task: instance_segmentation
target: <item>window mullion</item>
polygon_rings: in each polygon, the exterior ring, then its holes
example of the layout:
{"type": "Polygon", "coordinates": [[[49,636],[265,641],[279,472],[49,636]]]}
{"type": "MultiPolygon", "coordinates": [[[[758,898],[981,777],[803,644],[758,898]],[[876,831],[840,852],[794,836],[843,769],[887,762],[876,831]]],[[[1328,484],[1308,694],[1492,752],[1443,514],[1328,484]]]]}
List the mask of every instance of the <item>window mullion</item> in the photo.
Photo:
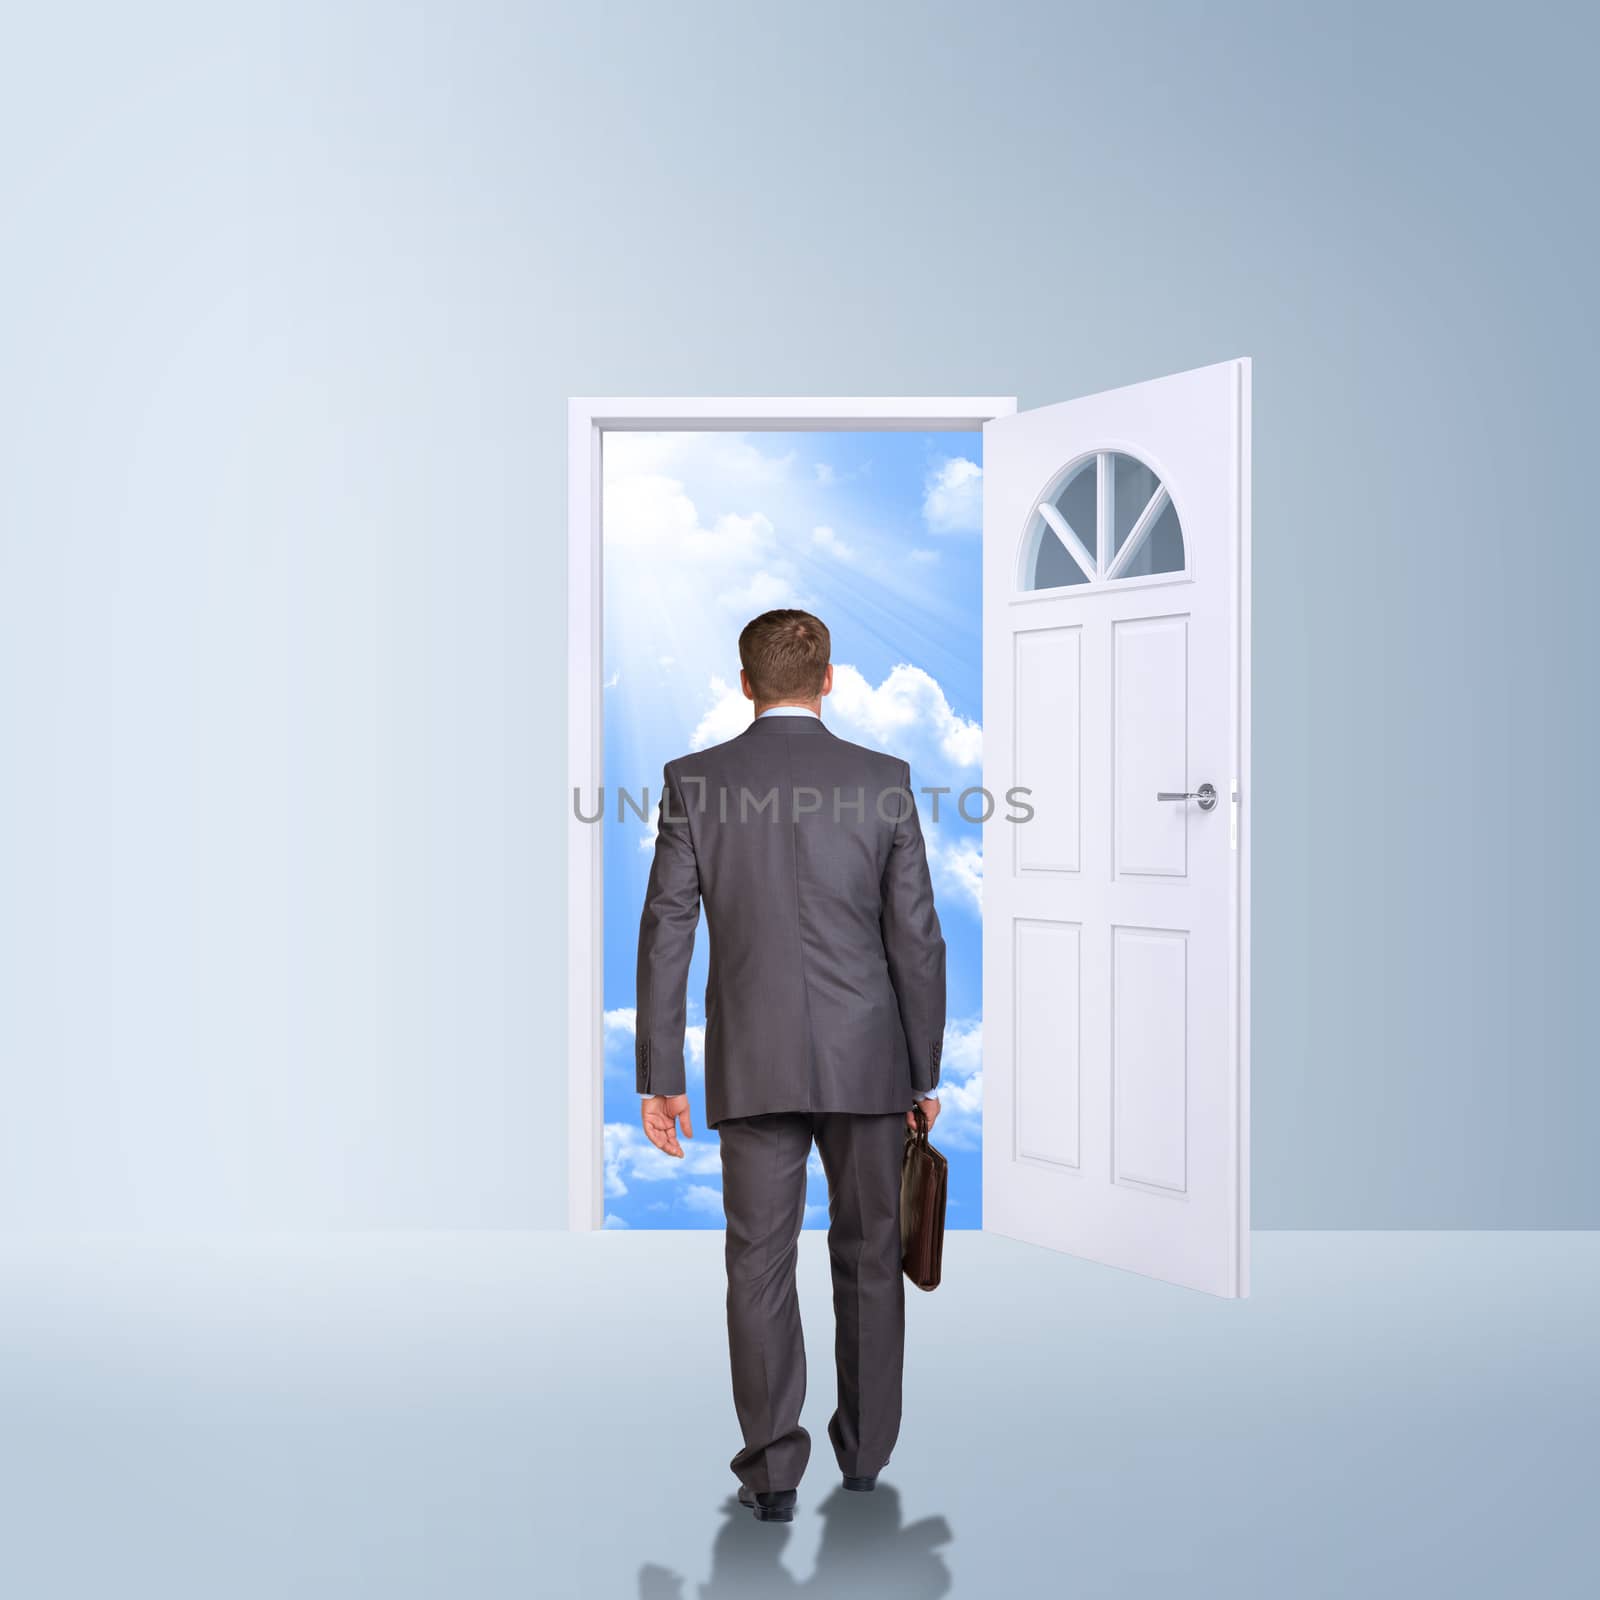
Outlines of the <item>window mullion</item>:
{"type": "Polygon", "coordinates": [[[1103,580],[1106,576],[1108,566],[1112,558],[1111,545],[1114,527],[1114,484],[1113,461],[1110,453],[1102,452],[1097,455],[1096,465],[1097,481],[1097,527],[1096,550],[1097,575],[1103,580]]]}

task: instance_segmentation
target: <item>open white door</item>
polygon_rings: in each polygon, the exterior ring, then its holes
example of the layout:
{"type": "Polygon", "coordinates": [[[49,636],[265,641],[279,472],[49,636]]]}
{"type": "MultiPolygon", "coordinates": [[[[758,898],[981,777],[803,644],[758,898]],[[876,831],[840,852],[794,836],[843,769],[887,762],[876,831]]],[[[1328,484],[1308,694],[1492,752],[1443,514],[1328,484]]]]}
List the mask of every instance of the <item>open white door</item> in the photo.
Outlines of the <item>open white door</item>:
{"type": "Polygon", "coordinates": [[[1248,1292],[1250,363],[1242,359],[1000,419],[984,425],[984,767],[990,794],[1029,788],[1032,820],[991,823],[984,867],[984,1223],[993,1231],[1228,1297],[1248,1292]]]}

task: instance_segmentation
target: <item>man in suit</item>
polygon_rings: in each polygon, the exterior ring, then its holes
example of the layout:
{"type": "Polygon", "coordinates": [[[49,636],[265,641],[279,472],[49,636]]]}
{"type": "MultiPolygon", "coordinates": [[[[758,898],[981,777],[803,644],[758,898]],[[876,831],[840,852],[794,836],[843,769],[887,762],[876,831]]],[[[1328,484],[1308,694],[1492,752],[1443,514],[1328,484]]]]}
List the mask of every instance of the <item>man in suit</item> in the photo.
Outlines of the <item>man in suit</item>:
{"type": "Polygon", "coordinates": [[[681,1158],[679,1135],[692,1136],[684,1066],[685,986],[702,901],[710,939],[705,1048],[706,1121],[719,1132],[726,1224],[727,1312],[734,1401],[745,1444],[730,1463],[741,1483],[739,1498],[762,1521],[791,1521],[811,1436],[799,1423],[807,1380],[795,1275],[811,1142],[817,1143],[829,1186],[829,1246],[836,1327],[837,1406],[827,1428],[847,1489],[871,1490],[900,1430],[904,1323],[899,1190],[905,1131],[916,1099],[935,1120],[945,1010],[945,954],[907,762],[836,738],[821,722],[821,701],[833,688],[829,630],[809,612],[779,609],[753,619],[740,634],[741,684],[756,718],[738,738],[665,764],[656,849],[640,925],[636,1001],[636,1077],[646,1134],[659,1149],[681,1158]]]}

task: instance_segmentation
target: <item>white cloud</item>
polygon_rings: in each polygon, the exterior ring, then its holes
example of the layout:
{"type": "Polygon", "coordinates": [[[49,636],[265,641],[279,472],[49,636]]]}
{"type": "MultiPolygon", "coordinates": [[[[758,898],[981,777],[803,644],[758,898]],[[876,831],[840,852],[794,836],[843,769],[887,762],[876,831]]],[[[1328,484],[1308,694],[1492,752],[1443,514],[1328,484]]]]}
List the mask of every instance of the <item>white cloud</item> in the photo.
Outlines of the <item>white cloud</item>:
{"type": "Polygon", "coordinates": [[[642,826],[642,831],[639,841],[640,852],[653,852],[659,833],[659,794],[652,797],[655,801],[647,811],[647,817],[642,826]]]}
{"type": "Polygon", "coordinates": [[[818,526],[813,529],[812,538],[815,545],[838,560],[846,564],[853,564],[856,559],[856,553],[853,547],[840,538],[832,527],[818,526]]]}
{"type": "Polygon", "coordinates": [[[825,1225],[830,1221],[827,1203],[809,1204],[804,1208],[804,1224],[812,1224],[825,1225]]]}
{"type": "MultiPolygon", "coordinates": [[[[824,718],[844,737],[897,754],[906,754],[915,767],[919,751],[937,755],[943,761],[962,768],[978,767],[982,756],[982,725],[955,713],[938,682],[925,670],[905,664],[895,666],[880,685],[873,687],[856,666],[835,664],[833,691],[824,703],[824,718]],[[927,750],[931,733],[934,750],[927,750]]],[[[753,708],[740,689],[719,676],[710,678],[710,701],[691,738],[692,749],[702,749],[734,737],[750,725],[753,708]]]]}
{"type": "Polygon", "coordinates": [[[707,525],[685,483],[687,475],[716,486],[719,492],[753,497],[780,494],[789,479],[793,456],[769,457],[740,435],[709,432],[694,434],[609,434],[604,449],[603,518],[609,580],[626,587],[631,579],[665,617],[684,612],[710,595],[728,610],[758,612],[793,600],[793,571],[767,511],[745,506],[719,515],[707,525]]]}
{"type": "Polygon", "coordinates": [[[696,1184],[688,1187],[681,1198],[685,1209],[704,1214],[723,1215],[722,1193],[719,1187],[696,1184]]]}
{"type": "Polygon", "coordinates": [[[669,474],[679,477],[713,477],[742,489],[776,485],[790,477],[796,459],[793,451],[775,457],[745,434],[715,430],[687,430],[664,432],[607,432],[603,448],[603,470],[607,485],[618,479],[654,474],[669,474]]]}
{"type": "Polygon", "coordinates": [[[903,663],[894,667],[875,689],[858,669],[849,665],[836,665],[833,691],[825,705],[839,721],[865,737],[861,741],[898,752],[901,744],[921,744],[930,732],[942,757],[958,767],[978,767],[982,756],[982,725],[956,714],[938,681],[923,669],[903,663]]]}
{"type": "Polygon", "coordinates": [[[769,518],[760,511],[748,514],[728,513],[717,519],[703,549],[694,552],[719,561],[726,560],[729,556],[749,558],[766,553],[774,544],[774,527],[769,518]]]}
{"type": "Polygon", "coordinates": [[[615,1213],[607,1212],[604,1217],[603,1227],[608,1230],[625,1230],[631,1227],[630,1223],[615,1213]]]}
{"type": "Polygon", "coordinates": [[[696,726],[691,737],[691,749],[700,750],[735,737],[750,725],[753,717],[753,704],[745,697],[741,688],[719,677],[712,677],[709,686],[711,703],[696,726]]]}
{"type": "Polygon", "coordinates": [[[752,574],[746,581],[720,591],[716,596],[718,603],[726,609],[738,613],[746,620],[769,610],[792,607],[797,604],[798,596],[789,578],[777,572],[763,569],[752,574]]]}
{"type": "Polygon", "coordinates": [[[689,544],[703,550],[707,537],[700,525],[699,512],[680,481],[657,473],[611,471],[608,467],[603,488],[604,539],[608,551],[637,551],[658,550],[671,554],[689,544]]]}
{"type": "Polygon", "coordinates": [[[979,1150],[982,1145],[982,1073],[978,1072],[968,1079],[958,1082],[942,1080],[938,1088],[940,1115],[933,1134],[934,1142],[942,1148],[953,1150],[979,1150]]]}
{"type": "Polygon", "coordinates": [[[605,539],[608,552],[715,567],[749,561],[774,548],[774,527],[768,516],[760,512],[723,514],[708,528],[702,525],[697,508],[679,481],[657,474],[608,478],[605,489],[605,539]]]}
{"type": "MultiPolygon", "coordinates": [[[[705,1062],[705,1024],[687,1024],[685,1028],[685,1066],[690,1077],[703,1076],[705,1062]]],[[[636,1008],[614,1008],[603,1013],[603,1024],[606,1035],[626,1038],[631,1041],[636,1035],[636,1008]]]]}
{"type": "Polygon", "coordinates": [[[926,479],[923,512],[928,528],[935,533],[980,532],[982,523],[982,467],[965,457],[953,457],[943,460],[926,479]]]}
{"type": "Polygon", "coordinates": [[[836,480],[835,468],[828,462],[817,462],[815,466],[815,481],[820,485],[828,486],[833,484],[836,480]]]}
{"type": "Polygon", "coordinates": [[[608,690],[614,688],[619,684],[621,676],[620,669],[604,680],[603,687],[608,690]]]}
{"type": "Polygon", "coordinates": [[[952,899],[965,905],[976,914],[982,914],[982,856],[980,847],[970,836],[948,837],[937,826],[925,825],[924,832],[930,872],[937,902],[952,899]]]}
{"type": "Polygon", "coordinates": [[[947,1022],[941,1057],[941,1077],[966,1078],[980,1070],[982,1061],[982,1019],[974,1017],[947,1022]]]}
{"type": "Polygon", "coordinates": [[[913,562],[926,564],[937,563],[940,559],[940,551],[924,548],[915,548],[910,551],[910,558],[913,562]]]}
{"type": "Polygon", "coordinates": [[[603,1130],[605,1195],[612,1198],[628,1193],[630,1182],[652,1183],[680,1181],[685,1178],[721,1174],[720,1149],[714,1138],[703,1142],[696,1140],[680,1141],[685,1152],[682,1158],[668,1156],[650,1143],[641,1126],[629,1123],[606,1123],[603,1130]]]}
{"type": "Polygon", "coordinates": [[[771,523],[761,514],[721,516],[709,530],[701,526],[697,506],[685,487],[687,479],[715,483],[754,498],[783,484],[789,477],[794,455],[769,456],[744,435],[717,431],[694,431],[677,433],[608,433],[603,450],[603,491],[604,535],[608,548],[652,549],[686,558],[720,558],[725,541],[751,537],[771,539],[771,523]]]}
{"type": "Polygon", "coordinates": [[[952,1020],[946,1027],[937,1095],[941,1110],[933,1132],[934,1143],[949,1150],[981,1148],[982,1082],[981,1059],[982,1027],[979,1018],[952,1020]]]}
{"type": "MultiPolygon", "coordinates": [[[[603,1013],[603,1026],[607,1034],[632,1040],[637,1032],[636,1007],[610,1009],[603,1013]]],[[[703,1025],[689,1024],[685,1030],[685,1048],[686,1064],[692,1074],[704,1069],[704,1045],[705,1029],[703,1025]]]]}

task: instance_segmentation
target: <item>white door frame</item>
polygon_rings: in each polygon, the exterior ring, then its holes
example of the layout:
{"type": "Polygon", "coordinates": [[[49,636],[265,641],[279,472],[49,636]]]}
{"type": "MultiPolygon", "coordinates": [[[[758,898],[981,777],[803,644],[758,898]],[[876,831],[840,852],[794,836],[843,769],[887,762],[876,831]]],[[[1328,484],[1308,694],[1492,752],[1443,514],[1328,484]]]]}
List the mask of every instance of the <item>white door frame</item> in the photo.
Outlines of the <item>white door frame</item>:
{"type": "Polygon", "coordinates": [[[985,422],[1016,412],[1016,397],[571,398],[568,409],[568,780],[565,804],[568,821],[568,1228],[577,1232],[603,1226],[603,1051],[602,826],[580,824],[572,812],[573,790],[591,799],[603,777],[601,439],[606,431],[980,431],[985,422]]]}

